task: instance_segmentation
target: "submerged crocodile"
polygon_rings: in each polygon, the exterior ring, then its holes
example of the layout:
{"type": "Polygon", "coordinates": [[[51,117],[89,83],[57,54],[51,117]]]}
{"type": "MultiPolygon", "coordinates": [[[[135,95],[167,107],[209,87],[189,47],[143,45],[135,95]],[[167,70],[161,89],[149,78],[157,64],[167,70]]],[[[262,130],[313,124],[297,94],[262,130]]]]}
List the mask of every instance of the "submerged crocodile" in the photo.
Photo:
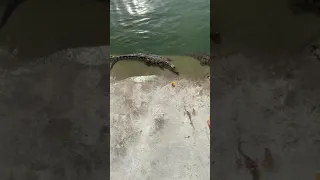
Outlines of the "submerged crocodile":
{"type": "Polygon", "coordinates": [[[176,69],[175,65],[168,61],[172,61],[171,59],[163,57],[158,55],[148,54],[137,53],[135,54],[129,54],[117,56],[110,56],[110,60],[111,64],[110,70],[112,69],[115,64],[119,61],[124,60],[131,60],[140,61],[144,62],[147,66],[156,66],[162,69],[163,70],[164,68],[167,69],[176,74],[179,75],[179,73],[176,69]]]}
{"type": "Polygon", "coordinates": [[[186,56],[192,57],[200,61],[200,64],[203,66],[208,65],[206,66],[210,66],[210,56],[206,54],[202,54],[190,53],[186,53],[186,56]]]}

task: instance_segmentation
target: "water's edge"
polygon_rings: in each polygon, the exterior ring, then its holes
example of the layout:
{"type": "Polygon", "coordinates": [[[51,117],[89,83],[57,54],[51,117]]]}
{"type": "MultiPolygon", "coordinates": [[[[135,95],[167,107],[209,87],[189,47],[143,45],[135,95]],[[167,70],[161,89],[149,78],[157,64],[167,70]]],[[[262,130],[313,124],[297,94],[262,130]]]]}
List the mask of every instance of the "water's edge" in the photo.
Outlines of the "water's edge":
{"type": "Polygon", "coordinates": [[[208,66],[201,66],[199,61],[191,57],[183,56],[164,56],[173,60],[172,62],[176,67],[180,74],[179,76],[178,76],[171,72],[167,70],[161,70],[160,68],[156,67],[149,67],[147,66],[143,63],[142,62],[126,60],[127,61],[121,61],[116,64],[111,71],[111,76],[117,78],[115,79],[119,80],[134,76],[155,75],[163,76],[173,78],[180,78],[187,77],[191,79],[204,79],[210,72],[210,67],[208,66]]]}

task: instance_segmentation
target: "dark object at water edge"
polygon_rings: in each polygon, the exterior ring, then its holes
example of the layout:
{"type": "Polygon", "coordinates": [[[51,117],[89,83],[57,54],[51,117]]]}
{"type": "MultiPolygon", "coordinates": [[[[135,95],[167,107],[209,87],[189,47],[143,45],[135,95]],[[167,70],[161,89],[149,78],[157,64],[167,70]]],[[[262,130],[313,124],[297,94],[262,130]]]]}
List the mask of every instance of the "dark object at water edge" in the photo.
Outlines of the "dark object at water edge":
{"type": "Polygon", "coordinates": [[[131,60],[140,61],[144,62],[147,66],[156,66],[162,69],[163,70],[164,68],[167,69],[176,74],[179,75],[179,73],[176,69],[175,65],[174,65],[168,61],[172,61],[171,59],[167,58],[157,55],[149,54],[138,53],[134,54],[130,54],[118,56],[110,56],[110,60],[111,64],[110,71],[116,63],[122,60],[131,60]]]}

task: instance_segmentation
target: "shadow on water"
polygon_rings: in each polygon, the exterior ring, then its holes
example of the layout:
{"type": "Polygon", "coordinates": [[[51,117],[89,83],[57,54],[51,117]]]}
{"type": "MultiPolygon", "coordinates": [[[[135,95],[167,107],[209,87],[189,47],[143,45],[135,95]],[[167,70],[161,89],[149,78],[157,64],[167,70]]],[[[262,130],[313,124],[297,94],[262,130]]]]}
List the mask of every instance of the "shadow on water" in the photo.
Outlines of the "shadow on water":
{"type": "Polygon", "coordinates": [[[298,53],[304,50],[305,47],[315,39],[320,36],[320,20],[319,16],[313,13],[306,13],[298,15],[294,14],[290,8],[289,0],[263,0],[258,2],[253,0],[244,0],[240,1],[232,0],[217,0],[212,7],[212,30],[221,32],[223,40],[223,44],[213,46],[215,50],[219,49],[225,52],[232,52],[262,55],[289,55],[298,53]]]}
{"type": "MultiPolygon", "coordinates": [[[[12,50],[17,48],[18,52],[17,55],[30,58],[39,57],[67,48],[88,47],[101,46],[109,44],[109,23],[107,23],[109,16],[108,8],[105,4],[98,1],[84,0],[79,1],[75,0],[64,1],[60,0],[54,1],[28,0],[20,4],[12,14],[3,28],[0,29],[0,45],[8,47],[12,50]]],[[[5,3],[0,5],[1,12],[5,9],[5,3]]]]}

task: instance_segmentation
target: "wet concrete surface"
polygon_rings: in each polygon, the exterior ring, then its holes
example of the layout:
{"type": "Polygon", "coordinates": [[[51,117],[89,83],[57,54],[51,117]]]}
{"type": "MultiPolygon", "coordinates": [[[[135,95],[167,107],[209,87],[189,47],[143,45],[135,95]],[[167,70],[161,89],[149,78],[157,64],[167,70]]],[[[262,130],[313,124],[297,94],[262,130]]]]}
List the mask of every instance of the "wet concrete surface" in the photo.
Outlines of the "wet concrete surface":
{"type": "MultiPolygon", "coordinates": [[[[82,51],[70,52],[66,48],[99,46],[109,44],[109,14],[107,6],[96,1],[48,1],[28,0],[16,9],[5,26],[0,31],[0,61],[0,132],[1,136],[0,157],[0,179],[21,180],[92,179],[100,180],[109,176],[109,124],[108,120],[109,94],[102,82],[102,77],[109,76],[105,71],[110,67],[101,63],[106,62],[107,52],[102,53],[97,47],[94,54],[91,49],[82,51]],[[77,62],[69,61],[76,58],[77,62]],[[57,53],[54,52],[65,49],[57,53]]],[[[0,4],[1,12],[4,8],[4,4],[0,4]]]]}
{"type": "Polygon", "coordinates": [[[211,96],[213,114],[211,130],[213,140],[211,145],[214,152],[211,156],[215,161],[215,164],[211,165],[212,170],[211,177],[228,180],[239,179],[250,179],[251,175],[244,165],[240,169],[237,164],[237,145],[239,137],[243,142],[243,151],[255,161],[257,161],[262,180],[267,179],[277,180],[284,179],[314,179],[316,172],[318,172],[320,167],[319,144],[319,117],[320,87],[318,81],[320,74],[320,62],[313,57],[305,55],[294,59],[279,59],[272,64],[263,62],[258,58],[247,57],[243,55],[236,55],[216,61],[215,71],[211,83],[214,83],[211,96]],[[272,153],[273,162],[271,167],[264,167],[265,160],[264,149],[269,148],[272,153]]]}
{"type": "Polygon", "coordinates": [[[320,88],[319,83],[320,63],[305,47],[311,43],[319,43],[319,16],[312,13],[307,13],[295,16],[288,7],[288,1],[259,1],[259,3],[250,0],[238,1],[226,0],[228,1],[215,1],[212,28],[220,32],[222,37],[222,45],[212,45],[212,52],[222,55],[217,57],[213,62],[211,74],[211,106],[213,113],[211,128],[212,137],[211,146],[214,152],[211,156],[215,163],[211,165],[212,172],[211,177],[215,179],[234,180],[242,180],[252,179],[252,175],[242,162],[242,167],[238,166],[237,160],[240,156],[237,152],[238,139],[243,140],[243,151],[255,161],[257,162],[261,180],[304,179],[314,179],[320,168],[319,143],[319,108],[320,88]],[[269,167],[265,166],[265,148],[270,148],[274,163],[269,167]]]}
{"type": "MultiPolygon", "coordinates": [[[[69,60],[78,57],[66,52],[61,52],[56,55],[30,62],[15,63],[10,69],[0,67],[0,132],[1,136],[0,157],[0,179],[29,180],[40,180],[49,179],[74,180],[88,179],[97,180],[104,179],[109,176],[108,168],[109,164],[109,136],[107,131],[109,124],[107,115],[109,106],[109,98],[98,85],[101,80],[101,65],[89,65],[69,60]]],[[[85,56],[92,59],[97,57],[85,56]]]]}
{"type": "MultiPolygon", "coordinates": [[[[95,1],[47,1],[27,0],[14,12],[7,23],[0,31],[0,60],[0,132],[1,136],[0,157],[0,179],[21,180],[72,180],[90,179],[97,180],[104,179],[109,176],[109,123],[108,119],[109,99],[107,90],[101,81],[104,76],[110,76],[105,72],[110,66],[101,64],[106,62],[108,52],[103,52],[98,48],[70,52],[67,48],[105,45],[109,43],[108,7],[95,1]],[[63,49],[64,51],[56,52],[63,49]]],[[[0,5],[2,11],[4,6],[0,5]]]]}

